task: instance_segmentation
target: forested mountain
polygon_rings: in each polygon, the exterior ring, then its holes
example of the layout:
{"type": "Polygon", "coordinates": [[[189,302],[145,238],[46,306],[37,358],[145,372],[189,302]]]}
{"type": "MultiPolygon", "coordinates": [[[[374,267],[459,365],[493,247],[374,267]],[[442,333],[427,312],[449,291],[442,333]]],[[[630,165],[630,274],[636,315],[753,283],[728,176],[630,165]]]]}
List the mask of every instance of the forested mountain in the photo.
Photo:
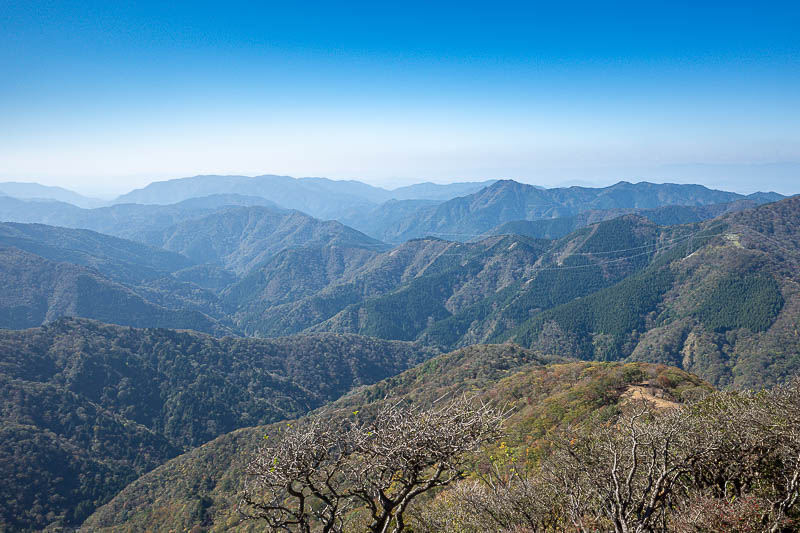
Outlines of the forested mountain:
{"type": "MultiPolygon", "coordinates": [[[[603,413],[609,414],[630,399],[631,390],[642,390],[665,401],[679,402],[710,390],[708,384],[682,371],[660,365],[607,363],[557,363],[534,352],[507,345],[474,346],[435,358],[395,377],[356,390],[323,409],[327,414],[368,416],[385,402],[409,400],[418,405],[428,405],[438,399],[469,391],[499,404],[515,405],[514,414],[507,424],[509,434],[505,441],[512,451],[532,457],[541,451],[542,437],[560,427],[578,423],[603,413]]],[[[83,526],[101,531],[137,530],[146,524],[155,531],[191,528],[201,523],[205,531],[259,531],[263,524],[243,521],[236,509],[244,480],[243,469],[266,434],[270,439],[279,438],[281,424],[251,428],[231,433],[170,461],[134,482],[87,520],[83,526]]]]}
{"type": "Polygon", "coordinates": [[[254,300],[240,308],[235,319],[239,327],[245,331],[263,335],[285,334],[315,328],[319,330],[344,331],[387,338],[411,340],[430,323],[450,315],[452,311],[492,294],[510,284],[546,250],[548,243],[515,237],[501,237],[474,244],[464,244],[436,239],[423,239],[408,242],[378,256],[313,295],[269,308],[254,300]],[[335,325],[329,328],[320,324],[341,314],[335,325]]]}
{"type": "Polygon", "coordinates": [[[800,364],[800,337],[797,332],[800,314],[800,199],[796,197],[703,223],[656,257],[646,269],[614,286],[536,315],[510,333],[501,336],[528,346],[547,346],[555,342],[566,352],[585,359],[613,360],[622,358],[662,362],[683,367],[717,384],[754,387],[782,382],[797,372],[800,364]]]}
{"type": "MultiPolygon", "coordinates": [[[[162,249],[89,231],[34,224],[0,223],[0,276],[7,287],[6,296],[0,303],[0,327],[19,328],[37,326],[63,316],[81,316],[129,326],[185,328],[212,333],[232,333],[230,319],[216,292],[237,281],[237,272],[246,273],[247,269],[269,259],[272,254],[299,246],[335,249],[342,258],[351,257],[355,265],[360,265],[385,247],[380,243],[336,222],[322,222],[300,213],[255,206],[223,209],[212,214],[163,231],[154,241],[164,245],[162,249]],[[182,253],[169,252],[170,247],[182,253]]],[[[314,276],[292,276],[306,293],[314,288],[314,276]]],[[[300,262],[290,261],[288,268],[295,269],[300,262]]]]}
{"type": "MultiPolygon", "coordinates": [[[[0,198],[0,215],[11,222],[42,222],[70,228],[83,228],[128,239],[183,254],[190,259],[189,264],[208,263],[242,273],[283,249],[302,246],[319,246],[332,245],[380,250],[386,248],[382,243],[336,221],[322,221],[299,212],[280,209],[265,199],[232,195],[218,195],[191,199],[177,204],[157,205],[122,204],[104,208],[84,210],[67,204],[54,203],[26,202],[10,198],[0,198]]],[[[51,235],[45,236],[46,230],[38,231],[36,238],[44,241],[57,240],[58,229],[50,229],[51,235]]]]}
{"type": "MultiPolygon", "coordinates": [[[[271,287],[271,275],[280,272],[267,265],[246,279],[243,289],[231,288],[231,294],[251,295],[236,312],[235,322],[243,331],[260,335],[288,334],[305,330],[348,332],[405,340],[419,339],[445,347],[470,344],[491,337],[490,331],[502,330],[527,319],[532,312],[557,305],[610,285],[647,265],[658,241],[659,227],[639,217],[605,222],[554,242],[514,236],[491,237],[475,243],[460,243],[435,239],[423,239],[410,241],[374,258],[311,295],[283,303],[269,298],[260,287],[271,287]],[[608,259],[607,250],[642,246],[634,257],[611,257],[613,262],[599,266],[608,259]],[[468,331],[470,325],[482,326],[468,331]]],[[[299,281],[283,276],[286,288],[299,281]]],[[[325,265],[319,264],[315,270],[322,271],[325,265]]]]}
{"type": "Polygon", "coordinates": [[[140,242],[147,242],[166,228],[187,220],[204,216],[220,209],[233,206],[250,206],[259,205],[279,209],[275,204],[263,198],[228,194],[220,194],[211,196],[193,198],[177,204],[165,205],[120,204],[107,207],[91,209],[82,209],[68,203],[58,202],[27,201],[8,197],[0,197],[0,220],[10,222],[37,223],[74,228],[87,229],[140,242]]]}
{"type": "Polygon", "coordinates": [[[139,475],[181,452],[234,429],[298,416],[336,398],[356,386],[371,383],[400,372],[432,356],[433,352],[405,343],[338,335],[322,335],[266,340],[227,338],[219,339],[195,333],[158,329],[135,329],[107,325],[92,321],[63,319],[45,327],[14,332],[0,330],[0,386],[3,441],[0,471],[6,481],[2,489],[4,505],[0,508],[0,527],[7,529],[42,528],[48,524],[78,525],[86,515],[139,475]]]}
{"type": "Polygon", "coordinates": [[[233,207],[220,210],[208,215],[179,223],[149,237],[145,242],[182,254],[198,263],[207,263],[223,267],[241,275],[246,273],[256,266],[282,250],[299,247],[335,246],[379,251],[388,248],[382,243],[338,222],[332,221],[321,221],[299,212],[276,210],[264,207],[233,207]]]}
{"type": "MultiPolygon", "coordinates": [[[[571,187],[567,188],[543,189],[509,180],[502,180],[473,194],[450,200],[439,205],[426,207],[418,210],[401,223],[388,228],[384,234],[373,236],[387,242],[396,242],[429,235],[455,240],[471,240],[487,233],[500,224],[518,220],[537,220],[575,216],[585,211],[617,209],[651,209],[671,205],[699,206],[731,202],[746,199],[743,195],[710,189],[697,185],[657,184],[644,182],[636,183],[621,182],[605,188],[571,187]]],[[[760,203],[781,199],[780,194],[753,194],[749,198],[760,203]]]]}
{"type": "MultiPolygon", "coordinates": [[[[306,331],[345,332],[421,342],[447,348],[508,339],[546,351],[586,359],[615,360],[627,358],[664,362],[690,369],[716,384],[745,386],[782,381],[798,368],[798,340],[791,334],[797,321],[797,255],[800,250],[793,236],[800,211],[800,199],[795,198],[696,224],[661,227],[639,216],[621,217],[580,229],[556,241],[536,241],[514,236],[488,238],[468,245],[432,239],[412,241],[376,257],[316,293],[291,301],[252,299],[237,310],[235,322],[247,334],[272,335],[306,331]],[[425,266],[409,274],[401,266],[408,263],[425,266]]],[[[257,280],[253,279],[244,293],[261,294],[257,280]]]]}
{"type": "Polygon", "coordinates": [[[351,278],[357,272],[378,255],[377,251],[370,248],[351,246],[305,246],[285,249],[258,266],[236,283],[223,291],[223,299],[231,310],[235,312],[249,306],[263,309],[313,296],[330,286],[351,278]]]}
{"type": "Polygon", "coordinates": [[[3,296],[0,300],[0,327],[20,329],[41,325],[65,316],[78,316],[138,327],[166,327],[195,330],[219,334],[230,333],[232,329],[206,313],[215,311],[214,295],[192,288],[187,288],[178,282],[169,282],[168,278],[140,285],[122,283],[105,277],[96,270],[70,263],[53,261],[17,248],[0,248],[0,280],[3,286],[3,296]]]}
{"type": "MultiPolygon", "coordinates": [[[[0,302],[0,327],[21,328],[37,326],[64,316],[81,316],[124,325],[143,327],[172,327],[220,334],[233,332],[216,294],[196,284],[185,280],[186,274],[201,268],[184,256],[156,248],[90,231],[33,224],[0,223],[0,273],[4,286],[4,297],[0,302]]],[[[195,273],[192,278],[203,284],[200,273],[195,273]]]]}
{"type": "Polygon", "coordinates": [[[641,209],[631,208],[627,209],[591,210],[583,212],[578,215],[558,218],[534,220],[518,220],[504,223],[487,232],[492,235],[515,234],[528,236],[533,238],[558,239],[578,229],[592,224],[626,215],[634,214],[642,217],[658,225],[675,225],[699,222],[717,217],[725,214],[753,208],[763,202],[750,199],[725,203],[695,206],[691,205],[671,205],[650,209],[641,209]]]}
{"type": "Polygon", "coordinates": [[[95,269],[107,277],[123,281],[138,282],[155,279],[192,266],[196,264],[187,257],[161,249],[91,231],[58,227],[39,224],[0,223],[0,248],[15,247],[54,261],[71,263],[95,269]]]}

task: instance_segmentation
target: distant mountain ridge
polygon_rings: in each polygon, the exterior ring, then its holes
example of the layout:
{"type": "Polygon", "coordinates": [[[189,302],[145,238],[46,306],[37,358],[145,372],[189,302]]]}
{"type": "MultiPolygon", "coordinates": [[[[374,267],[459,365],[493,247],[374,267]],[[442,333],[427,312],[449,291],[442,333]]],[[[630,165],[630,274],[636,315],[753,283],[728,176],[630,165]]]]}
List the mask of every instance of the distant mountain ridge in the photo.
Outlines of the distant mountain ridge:
{"type": "Polygon", "coordinates": [[[302,246],[337,246],[363,248],[378,251],[386,250],[386,245],[336,221],[321,221],[298,211],[280,211],[260,206],[231,207],[169,227],[148,239],[150,244],[185,255],[198,263],[216,264],[239,274],[245,274],[257,265],[284,249],[302,246]]]}
{"type": "Polygon", "coordinates": [[[88,208],[98,207],[106,204],[106,201],[95,198],[87,197],[70,190],[59,187],[42,185],[37,183],[27,182],[0,182],[0,195],[8,196],[20,199],[43,200],[66,202],[79,207],[88,208]]]}
{"type": "MultiPolygon", "coordinates": [[[[282,251],[307,247],[334,248],[357,259],[358,265],[387,249],[385,245],[335,221],[320,221],[302,213],[259,206],[225,208],[185,223],[170,226],[148,237],[155,247],[90,231],[37,224],[0,223],[0,279],[6,288],[5,296],[0,303],[0,327],[22,328],[37,326],[64,316],[79,316],[130,326],[183,328],[218,334],[235,333],[215,291],[229,286],[256,266],[282,251]]],[[[296,280],[306,287],[313,287],[313,282],[296,280]]]]}
{"type": "Polygon", "coordinates": [[[325,219],[338,218],[349,210],[373,207],[390,200],[425,199],[441,201],[476,191],[493,182],[458,183],[441,185],[430,183],[425,183],[402,187],[391,191],[356,181],[334,180],[323,178],[295,178],[288,176],[269,175],[253,176],[235,176],[204,175],[151,183],[143,188],[132,191],[117,198],[114,203],[167,204],[180,202],[195,197],[226,193],[263,197],[285,208],[299,210],[316,217],[325,219]]]}
{"type": "Polygon", "coordinates": [[[775,193],[757,193],[747,196],[725,191],[712,190],[700,185],[665,184],[620,182],[612,186],[600,188],[573,187],[557,189],[543,189],[509,180],[501,180],[473,194],[449,200],[438,205],[421,208],[403,220],[389,227],[381,228],[382,233],[369,233],[386,242],[397,242],[431,235],[449,239],[467,241],[485,234],[503,223],[519,220],[552,219],[573,216],[589,210],[632,209],[652,209],[670,205],[699,206],[732,202],[747,199],[761,203],[778,200],[784,197],[775,193]]]}
{"type": "MultiPolygon", "coordinates": [[[[112,206],[88,210],[63,202],[33,202],[6,196],[0,197],[0,221],[31,222],[89,229],[152,244],[164,228],[232,206],[263,206],[275,209],[294,209],[324,220],[337,220],[380,241],[396,244],[415,238],[434,236],[452,240],[467,241],[496,233],[495,228],[505,223],[526,220],[563,220],[590,212],[598,214],[591,221],[643,210],[669,207],[698,207],[739,202],[765,203],[783,198],[778,193],[755,193],[747,196],[690,185],[621,182],[612,186],[599,188],[577,187],[546,189],[509,180],[456,183],[444,185],[425,183],[400,188],[390,191],[355,181],[339,181],[322,178],[293,178],[286,176],[217,176],[211,175],[157,182],[119,197],[112,206]],[[598,216],[600,211],[606,211],[605,217],[598,216]]],[[[673,211],[675,218],[671,223],[690,221],[690,215],[673,211]]]]}
{"type": "Polygon", "coordinates": [[[640,216],[658,225],[675,225],[699,222],[729,213],[741,211],[756,207],[763,202],[750,199],[746,199],[725,203],[696,206],[670,205],[651,209],[623,208],[604,210],[589,210],[573,216],[550,219],[530,220],[517,220],[504,223],[487,232],[491,235],[513,234],[524,235],[533,238],[558,239],[577,229],[599,222],[631,214],[640,216]]]}

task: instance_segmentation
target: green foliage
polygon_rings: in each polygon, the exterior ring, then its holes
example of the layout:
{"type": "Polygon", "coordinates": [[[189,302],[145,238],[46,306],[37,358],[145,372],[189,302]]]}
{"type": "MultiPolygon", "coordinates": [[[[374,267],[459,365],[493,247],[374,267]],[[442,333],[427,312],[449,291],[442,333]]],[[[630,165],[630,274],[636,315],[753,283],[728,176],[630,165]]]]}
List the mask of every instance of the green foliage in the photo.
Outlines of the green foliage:
{"type": "MultiPolygon", "coordinates": [[[[514,345],[476,345],[436,357],[405,372],[370,386],[354,390],[323,410],[331,416],[350,416],[356,410],[360,416],[368,417],[386,403],[404,400],[423,406],[465,392],[510,409],[512,413],[507,423],[507,450],[513,456],[535,461],[547,449],[543,439],[559,429],[601,416],[607,418],[616,414],[631,385],[653,384],[647,386],[668,400],[677,401],[686,390],[711,391],[707,384],[686,372],[661,365],[581,362],[546,364],[551,361],[533,352],[514,345]]],[[[208,532],[262,530],[263,524],[242,522],[236,506],[242,485],[244,467],[266,434],[270,439],[277,438],[285,422],[236,432],[226,435],[171,461],[128,486],[113,500],[93,515],[83,526],[93,530],[135,530],[146,527],[156,531],[190,528],[200,522],[187,509],[190,503],[208,497],[212,502],[202,524],[208,532]]]]}
{"type": "Polygon", "coordinates": [[[195,333],[160,329],[142,330],[104,325],[92,321],[63,319],[49,326],[18,332],[0,330],[0,420],[4,429],[0,474],[6,479],[4,505],[0,520],[19,528],[41,528],[48,524],[77,525],[89,512],[109,499],[130,481],[183,451],[238,428],[293,418],[335,399],[352,388],[371,383],[397,373],[431,356],[433,352],[405,343],[329,334],[270,340],[230,338],[219,339],[195,333]]]}
{"type": "Polygon", "coordinates": [[[721,332],[733,329],[746,328],[752,331],[766,331],[771,325],[783,306],[784,301],[777,283],[770,275],[753,273],[743,275],[729,276],[720,280],[714,288],[710,291],[697,311],[698,318],[711,330],[721,332]]]}
{"type": "Polygon", "coordinates": [[[579,353],[575,354],[585,359],[617,360],[628,355],[623,345],[633,331],[641,331],[644,327],[644,318],[646,314],[655,309],[662,296],[672,285],[674,278],[670,270],[665,268],[649,270],[626,279],[614,286],[540,314],[518,329],[514,334],[515,340],[525,346],[535,346],[545,323],[552,321],[556,323],[564,330],[577,337],[579,345],[579,353]]]}

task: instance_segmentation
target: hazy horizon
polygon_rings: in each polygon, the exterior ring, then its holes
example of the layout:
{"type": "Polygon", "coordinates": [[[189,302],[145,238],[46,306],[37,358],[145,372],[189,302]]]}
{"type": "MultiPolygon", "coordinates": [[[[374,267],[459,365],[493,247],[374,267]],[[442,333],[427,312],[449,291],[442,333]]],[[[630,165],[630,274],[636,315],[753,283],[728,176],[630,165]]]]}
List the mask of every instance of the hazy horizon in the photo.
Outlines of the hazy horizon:
{"type": "Polygon", "coordinates": [[[800,183],[795,176],[800,176],[800,164],[785,163],[769,165],[754,165],[735,167],[719,165],[684,165],[678,169],[667,167],[648,175],[646,170],[636,174],[625,175],[612,169],[605,169],[591,176],[568,169],[555,170],[540,179],[515,176],[489,175],[445,178],[435,177],[384,179],[365,179],[357,176],[295,175],[274,172],[242,173],[199,173],[170,176],[134,177],[116,178],[113,183],[107,183],[99,186],[65,177],[21,178],[0,175],[0,183],[7,182],[33,183],[66,189],[90,198],[109,200],[156,182],[195,177],[201,175],[234,175],[252,177],[267,175],[284,175],[296,178],[314,177],[342,181],[357,181],[389,190],[422,183],[448,184],[462,182],[477,182],[506,179],[547,188],[578,186],[587,187],[605,187],[623,181],[635,183],[640,182],[690,184],[699,184],[709,188],[745,194],[757,192],[776,192],[789,196],[800,193],[800,183]],[[771,174],[772,180],[756,179],[764,174],[765,169],[771,174]]]}
{"type": "Polygon", "coordinates": [[[341,7],[323,3],[302,5],[234,2],[225,4],[140,2],[134,5],[90,2],[63,4],[1,2],[0,62],[6,75],[0,93],[0,180],[33,181],[107,197],[156,181],[199,174],[273,174],[351,179],[389,188],[425,181],[444,182],[507,178],[548,187],[572,183],[600,186],[618,181],[691,182],[743,193],[763,189],[792,194],[800,173],[800,10],[796,3],[701,5],[694,3],[579,3],[565,7],[531,4],[405,3],[401,6],[356,3],[341,7]]]}

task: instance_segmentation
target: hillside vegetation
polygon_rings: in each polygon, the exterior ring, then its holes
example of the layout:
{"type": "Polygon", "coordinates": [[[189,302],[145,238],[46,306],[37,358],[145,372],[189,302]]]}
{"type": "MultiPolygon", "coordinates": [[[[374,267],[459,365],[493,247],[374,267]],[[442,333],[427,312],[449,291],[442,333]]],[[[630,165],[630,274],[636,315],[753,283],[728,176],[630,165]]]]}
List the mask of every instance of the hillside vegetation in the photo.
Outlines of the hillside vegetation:
{"type": "MultiPolygon", "coordinates": [[[[508,453],[534,466],[550,452],[552,436],[577,425],[614,420],[638,396],[670,408],[705,395],[712,386],[734,391],[785,384],[800,371],[800,200],[764,192],[746,196],[693,185],[621,183],[608,187],[543,189],[510,181],[416,186],[389,191],[359,183],[316,178],[203,176],[153,184],[119,200],[154,203],[122,203],[91,209],[42,198],[0,196],[0,329],[0,357],[0,419],[2,423],[0,531],[33,531],[83,526],[88,531],[261,529],[257,523],[243,523],[236,508],[244,465],[260,442],[312,411],[323,417],[369,417],[388,402],[405,401],[422,407],[464,391],[512,408],[506,440],[485,451],[508,453]]],[[[62,191],[32,188],[54,198],[67,198],[62,191]]]]}
{"type": "MultiPolygon", "coordinates": [[[[570,217],[592,210],[633,209],[652,209],[667,206],[700,206],[724,203],[748,199],[740,194],[708,189],[698,185],[687,185],[620,182],[612,186],[600,188],[576,187],[545,189],[508,180],[501,180],[473,194],[453,199],[436,206],[423,207],[404,220],[382,229],[381,233],[369,233],[377,238],[389,242],[396,242],[429,235],[456,240],[471,240],[477,236],[484,235],[503,223],[521,220],[537,220],[570,217]]],[[[760,203],[777,200],[782,196],[773,194],[766,199],[763,195],[753,195],[751,199],[760,203]]]]}
{"type": "MultiPolygon", "coordinates": [[[[606,363],[552,363],[550,359],[515,346],[475,346],[440,356],[395,377],[355,391],[324,410],[341,417],[358,410],[359,416],[367,416],[385,402],[406,399],[425,405],[447,394],[472,392],[492,401],[513,406],[514,414],[509,423],[514,449],[528,449],[530,454],[537,453],[537,444],[549,432],[600,413],[607,416],[616,411],[632,384],[652,383],[653,392],[676,401],[711,389],[704,382],[679,370],[658,365],[606,363]]],[[[258,531],[263,525],[242,521],[235,507],[243,484],[243,469],[264,437],[277,438],[283,423],[243,430],[224,436],[170,462],[137,480],[87,520],[84,526],[102,531],[137,531],[146,524],[155,531],[198,528],[203,531],[258,531]]]]}
{"type": "Polygon", "coordinates": [[[800,262],[800,236],[796,229],[800,220],[800,199],[794,198],[701,224],[693,235],[655,258],[644,271],[613,286],[534,316],[515,330],[501,336],[531,347],[552,345],[554,336],[567,350],[558,352],[584,359],[615,360],[625,358],[677,365],[696,373],[715,384],[754,387],[783,382],[797,372],[800,348],[798,301],[800,262]]]}
{"type": "Polygon", "coordinates": [[[49,524],[75,525],[139,475],[184,451],[238,428],[295,417],[335,399],[352,388],[388,377],[432,356],[431,352],[409,344],[330,334],[268,340],[215,338],[195,333],[160,329],[137,329],[106,325],[92,321],[63,319],[45,327],[16,332],[0,330],[0,378],[2,385],[3,456],[0,467],[6,481],[0,526],[16,529],[39,529],[49,524]]]}
{"type": "Polygon", "coordinates": [[[31,327],[68,315],[77,315],[125,325],[188,328],[216,334],[233,333],[269,337],[318,332],[348,333],[394,340],[415,341],[445,350],[481,343],[509,340],[544,351],[587,360],[639,360],[666,363],[694,371],[717,385],[752,386],[783,381],[798,369],[796,325],[798,321],[798,241],[794,230],[800,216],[800,200],[793,198],[697,223],[661,226],[639,215],[628,215],[592,224],[553,241],[512,235],[498,235],[467,244],[434,238],[412,240],[388,250],[375,241],[338,223],[318,221],[302,214],[257,207],[226,208],[164,231],[160,243],[181,253],[169,253],[85,231],[9,224],[0,238],[31,251],[4,250],[1,273],[9,289],[0,317],[8,327],[31,327]]]}

